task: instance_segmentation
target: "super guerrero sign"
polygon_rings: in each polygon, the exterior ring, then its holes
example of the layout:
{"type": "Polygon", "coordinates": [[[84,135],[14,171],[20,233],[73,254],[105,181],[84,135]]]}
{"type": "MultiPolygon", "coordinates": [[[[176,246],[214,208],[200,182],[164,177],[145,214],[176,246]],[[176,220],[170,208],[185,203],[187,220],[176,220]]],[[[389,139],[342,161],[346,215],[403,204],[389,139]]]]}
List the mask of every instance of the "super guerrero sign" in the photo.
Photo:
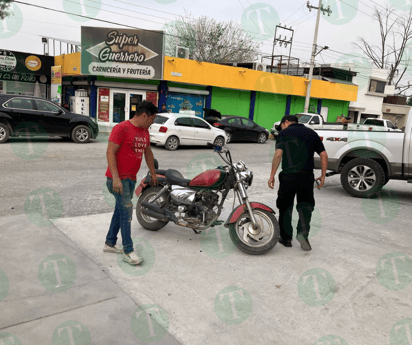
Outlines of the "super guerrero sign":
{"type": "Polygon", "coordinates": [[[163,31],[154,31],[104,28],[90,27],[82,27],[82,45],[81,68],[82,74],[98,75],[110,77],[145,79],[157,79],[161,80],[163,77],[163,31]]]}

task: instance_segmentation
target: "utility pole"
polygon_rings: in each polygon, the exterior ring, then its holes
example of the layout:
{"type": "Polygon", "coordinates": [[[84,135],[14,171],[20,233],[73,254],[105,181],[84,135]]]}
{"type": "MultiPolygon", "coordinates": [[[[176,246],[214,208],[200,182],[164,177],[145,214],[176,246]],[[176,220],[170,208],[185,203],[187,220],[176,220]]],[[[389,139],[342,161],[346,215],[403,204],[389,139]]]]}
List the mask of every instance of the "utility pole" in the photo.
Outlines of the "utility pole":
{"type": "Polygon", "coordinates": [[[310,96],[311,90],[311,86],[313,74],[314,63],[315,57],[318,54],[316,53],[317,47],[317,40],[319,25],[320,15],[320,11],[322,11],[325,15],[325,11],[328,15],[329,17],[332,12],[329,5],[325,10],[322,5],[322,0],[319,0],[319,7],[317,7],[311,6],[309,0],[307,3],[307,7],[309,8],[310,12],[312,8],[318,10],[317,15],[316,24],[313,43],[311,60],[310,65],[309,75],[306,96],[305,101],[304,112],[308,112],[309,108],[310,96]]]}
{"type": "Polygon", "coordinates": [[[274,49],[277,42],[279,42],[280,47],[281,47],[283,43],[286,48],[288,44],[290,44],[290,48],[288,61],[287,74],[289,69],[291,51],[293,38],[294,31],[291,26],[289,30],[286,26],[282,27],[280,23],[279,25],[276,25],[275,34],[273,44],[272,56],[271,63],[271,72],[273,72],[274,53],[274,49]],[[281,29],[287,30],[292,32],[291,36],[288,41],[286,35],[283,41],[281,35],[279,35],[279,38],[276,38],[277,30],[278,28],[281,29]]]}

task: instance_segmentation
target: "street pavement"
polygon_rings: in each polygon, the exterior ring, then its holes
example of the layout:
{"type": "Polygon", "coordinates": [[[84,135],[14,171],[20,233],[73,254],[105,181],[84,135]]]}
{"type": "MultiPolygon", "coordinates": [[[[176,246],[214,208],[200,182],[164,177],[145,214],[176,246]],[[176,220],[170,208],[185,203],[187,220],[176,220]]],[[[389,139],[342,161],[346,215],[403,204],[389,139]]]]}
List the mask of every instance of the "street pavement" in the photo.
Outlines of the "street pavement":
{"type": "MultiPolygon", "coordinates": [[[[217,227],[199,235],[188,229],[169,224],[161,230],[154,232],[144,230],[133,216],[132,236],[137,253],[146,259],[141,266],[132,267],[122,261],[121,256],[102,251],[112,212],[70,217],[59,217],[57,201],[49,207],[30,208],[38,199],[32,198],[32,203],[25,205],[25,214],[0,217],[1,240],[0,246],[0,344],[115,344],[293,344],[390,344],[394,345],[409,344],[412,331],[411,284],[412,278],[411,221],[412,189],[405,181],[390,181],[377,198],[357,199],[346,194],[340,185],[339,176],[328,177],[324,190],[315,190],[316,206],[313,216],[310,241],[314,250],[304,253],[295,239],[292,248],[286,248],[279,244],[264,256],[250,256],[238,250],[231,242],[227,228],[217,227]]],[[[260,170],[252,164],[255,178],[249,194],[251,200],[263,202],[275,209],[275,192],[266,188],[268,167],[260,170]]],[[[226,219],[231,210],[233,198],[227,201],[220,219],[226,219]]],[[[45,193],[43,206],[48,205],[45,193]]]]}

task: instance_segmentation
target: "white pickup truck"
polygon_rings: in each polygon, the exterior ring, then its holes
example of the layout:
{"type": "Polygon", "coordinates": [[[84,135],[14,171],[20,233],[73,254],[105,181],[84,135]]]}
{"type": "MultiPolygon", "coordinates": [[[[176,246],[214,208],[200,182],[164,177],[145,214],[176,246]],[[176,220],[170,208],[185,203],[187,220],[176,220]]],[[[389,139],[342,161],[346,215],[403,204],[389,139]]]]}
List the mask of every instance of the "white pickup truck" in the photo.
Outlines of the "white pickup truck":
{"type": "MultiPolygon", "coordinates": [[[[318,114],[308,113],[300,113],[294,115],[298,118],[298,122],[304,125],[313,129],[320,129],[324,128],[333,129],[343,129],[343,124],[338,122],[325,122],[322,116],[318,114]]],[[[276,128],[280,123],[280,121],[276,121],[271,129],[271,133],[275,138],[278,136],[278,132],[276,128]]]]}
{"type": "MultiPolygon", "coordinates": [[[[362,130],[358,129],[336,130],[321,129],[316,131],[322,140],[328,155],[328,176],[335,174],[340,174],[341,183],[346,192],[355,197],[367,197],[379,191],[390,179],[405,180],[412,184],[412,111],[410,111],[406,123],[404,132],[381,130],[362,130]]],[[[321,169],[320,157],[315,154],[315,167],[321,169]]]]}
{"type": "Polygon", "coordinates": [[[401,132],[401,130],[396,127],[390,120],[385,119],[371,118],[367,118],[363,123],[363,125],[369,125],[374,126],[383,127],[384,130],[389,131],[397,131],[401,132]]]}

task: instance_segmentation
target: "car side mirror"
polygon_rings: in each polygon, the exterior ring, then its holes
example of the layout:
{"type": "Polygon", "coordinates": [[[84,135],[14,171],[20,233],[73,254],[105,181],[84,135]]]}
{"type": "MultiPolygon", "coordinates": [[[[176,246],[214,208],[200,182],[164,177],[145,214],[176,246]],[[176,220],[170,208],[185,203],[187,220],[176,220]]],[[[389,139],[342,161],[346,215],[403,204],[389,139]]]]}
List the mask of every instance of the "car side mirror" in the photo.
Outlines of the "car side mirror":
{"type": "Polygon", "coordinates": [[[310,124],[315,124],[315,121],[310,121],[309,125],[310,124]]]}
{"type": "Polygon", "coordinates": [[[154,159],[154,166],[157,171],[159,167],[159,165],[158,160],[156,159],[154,159]]]}
{"type": "Polygon", "coordinates": [[[60,115],[64,113],[65,112],[61,109],[59,109],[59,110],[56,114],[56,115],[60,115]]]}

